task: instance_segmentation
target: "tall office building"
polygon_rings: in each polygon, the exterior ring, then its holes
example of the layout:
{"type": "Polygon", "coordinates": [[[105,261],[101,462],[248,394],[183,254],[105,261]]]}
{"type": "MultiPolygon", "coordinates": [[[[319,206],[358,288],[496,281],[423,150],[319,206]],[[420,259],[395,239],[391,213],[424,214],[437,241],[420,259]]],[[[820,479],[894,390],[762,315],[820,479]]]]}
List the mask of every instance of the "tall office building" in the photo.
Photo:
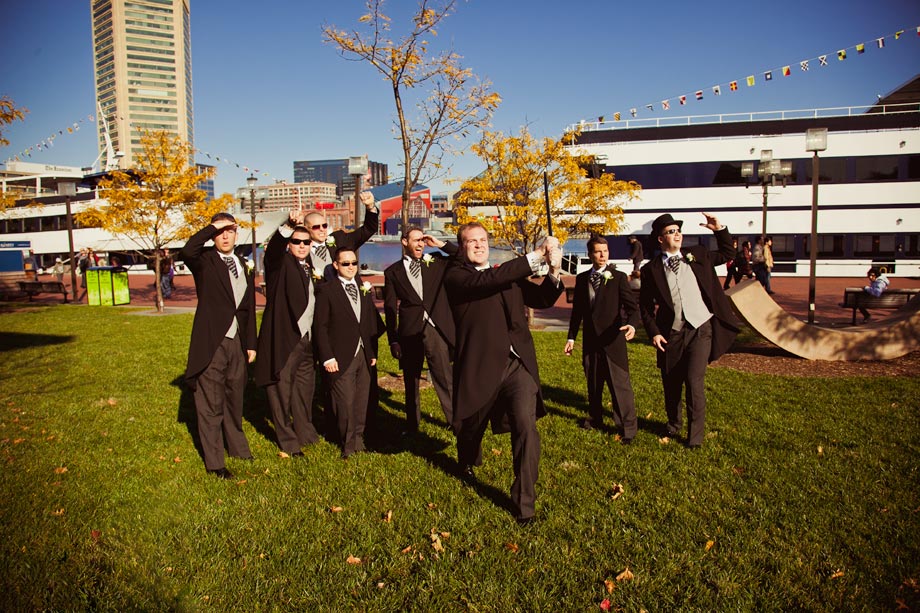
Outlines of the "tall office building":
{"type": "MultiPolygon", "coordinates": [[[[92,11],[94,62],[97,108],[107,122],[114,150],[125,154],[118,165],[123,169],[132,167],[140,146],[141,130],[166,130],[193,144],[193,119],[190,35],[190,0],[90,0],[92,11]]],[[[98,121],[99,149],[105,157],[106,146],[104,122],[98,121]]]]}
{"type": "MultiPolygon", "coordinates": [[[[341,197],[354,194],[354,176],[348,174],[348,167],[349,159],[340,159],[297,161],[293,162],[294,183],[311,182],[319,182],[332,183],[336,185],[337,195],[341,197]]],[[[362,179],[362,189],[386,185],[388,181],[386,164],[368,161],[368,170],[362,179]]]]}

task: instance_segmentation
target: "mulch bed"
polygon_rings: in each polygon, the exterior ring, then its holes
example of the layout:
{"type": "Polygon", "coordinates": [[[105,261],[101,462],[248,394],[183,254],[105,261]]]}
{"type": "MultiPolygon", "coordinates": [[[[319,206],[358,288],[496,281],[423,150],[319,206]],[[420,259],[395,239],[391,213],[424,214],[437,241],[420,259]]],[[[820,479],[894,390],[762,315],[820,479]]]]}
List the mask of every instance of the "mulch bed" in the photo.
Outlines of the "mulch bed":
{"type": "Polygon", "coordinates": [[[855,361],[849,362],[839,361],[807,360],[796,357],[783,350],[769,344],[750,344],[735,346],[712,365],[750,373],[803,377],[829,378],[834,377],[915,377],[920,370],[920,351],[913,352],[900,358],[882,361],[855,361]]]}

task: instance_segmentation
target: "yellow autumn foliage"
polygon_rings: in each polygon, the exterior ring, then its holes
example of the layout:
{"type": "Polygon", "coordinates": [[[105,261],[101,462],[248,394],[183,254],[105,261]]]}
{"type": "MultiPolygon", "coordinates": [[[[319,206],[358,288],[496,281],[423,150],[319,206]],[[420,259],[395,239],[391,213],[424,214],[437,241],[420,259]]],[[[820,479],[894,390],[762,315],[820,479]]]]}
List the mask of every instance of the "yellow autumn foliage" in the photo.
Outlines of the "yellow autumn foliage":
{"type": "Polygon", "coordinates": [[[525,125],[517,135],[506,135],[501,132],[487,131],[471,150],[484,162],[486,169],[479,175],[463,182],[455,206],[458,225],[477,220],[488,228],[494,244],[508,247],[517,254],[528,253],[548,232],[546,204],[544,190],[544,172],[548,181],[553,234],[563,243],[571,236],[585,237],[593,233],[605,235],[618,233],[623,220],[623,209],[642,189],[636,182],[616,180],[612,173],[605,173],[596,178],[588,178],[588,169],[594,160],[591,155],[566,150],[565,143],[572,135],[564,135],[559,139],[548,138],[535,139],[525,125]],[[485,218],[470,208],[478,205],[495,206],[498,214],[485,218]]]}

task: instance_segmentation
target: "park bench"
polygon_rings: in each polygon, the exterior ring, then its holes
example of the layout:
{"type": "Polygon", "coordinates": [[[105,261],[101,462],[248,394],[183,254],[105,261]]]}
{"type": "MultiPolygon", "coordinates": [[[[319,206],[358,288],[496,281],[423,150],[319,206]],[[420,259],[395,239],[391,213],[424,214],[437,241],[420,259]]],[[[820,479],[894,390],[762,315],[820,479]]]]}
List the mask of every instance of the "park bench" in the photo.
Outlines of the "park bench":
{"type": "Polygon", "coordinates": [[[868,309],[886,309],[893,310],[898,309],[905,305],[920,292],[920,289],[888,289],[876,298],[859,287],[847,287],[845,291],[843,301],[839,307],[852,309],[852,325],[856,324],[856,311],[861,307],[868,309]]]}
{"type": "Polygon", "coordinates": [[[64,302],[68,303],[67,290],[63,282],[55,281],[19,281],[18,284],[22,292],[28,295],[30,302],[35,295],[43,293],[61,293],[64,297],[64,302]]]}

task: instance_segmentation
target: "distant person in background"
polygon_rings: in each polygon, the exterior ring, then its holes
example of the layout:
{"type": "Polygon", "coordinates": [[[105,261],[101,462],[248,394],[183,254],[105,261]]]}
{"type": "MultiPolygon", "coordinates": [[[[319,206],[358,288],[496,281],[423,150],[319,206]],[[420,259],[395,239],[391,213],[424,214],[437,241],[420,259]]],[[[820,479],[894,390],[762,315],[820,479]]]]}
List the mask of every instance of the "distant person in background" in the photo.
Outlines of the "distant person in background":
{"type": "Polygon", "coordinates": [[[772,245],[772,237],[768,236],[764,239],[763,237],[758,238],[754,247],[752,256],[753,268],[753,272],[755,276],[764,288],[768,294],[772,295],[774,292],[771,287],[771,271],[773,266],[772,245]]]}
{"type": "Polygon", "coordinates": [[[733,279],[736,285],[739,282],[740,278],[738,274],[738,239],[733,237],[733,249],[736,255],[733,259],[729,260],[726,264],[727,270],[725,280],[723,284],[723,289],[728,290],[733,279]]]}
{"type": "Polygon", "coordinates": [[[24,260],[24,268],[28,279],[33,280],[38,280],[38,274],[39,270],[38,257],[35,255],[34,250],[30,249],[27,256],[24,260]]]}
{"type": "Polygon", "coordinates": [[[753,278],[753,266],[752,261],[753,255],[751,241],[743,241],[741,245],[741,249],[737,252],[735,257],[736,267],[736,275],[735,284],[739,283],[742,277],[749,279],[753,278]]]}
{"type": "Polygon", "coordinates": [[[633,264],[633,271],[638,272],[644,259],[644,254],[642,244],[636,236],[632,235],[628,239],[631,247],[630,258],[633,264]]]}
{"type": "Polygon", "coordinates": [[[78,265],[81,277],[81,288],[86,289],[86,274],[87,270],[92,264],[89,256],[89,252],[86,248],[80,250],[78,261],[78,265]]]}
{"type": "Polygon", "coordinates": [[[64,267],[61,257],[56,257],[52,272],[55,278],[59,282],[63,282],[64,272],[64,267]]]}
{"type": "MultiPolygon", "coordinates": [[[[870,285],[864,286],[863,291],[868,294],[874,297],[880,297],[890,284],[889,280],[886,275],[887,271],[885,267],[878,268],[873,266],[867,273],[867,277],[870,285]]],[[[863,323],[867,323],[871,320],[871,316],[865,307],[859,305],[858,309],[863,316],[863,323]]]]}
{"type": "Polygon", "coordinates": [[[628,284],[631,290],[637,291],[641,289],[641,270],[634,270],[629,276],[628,284]]]}

